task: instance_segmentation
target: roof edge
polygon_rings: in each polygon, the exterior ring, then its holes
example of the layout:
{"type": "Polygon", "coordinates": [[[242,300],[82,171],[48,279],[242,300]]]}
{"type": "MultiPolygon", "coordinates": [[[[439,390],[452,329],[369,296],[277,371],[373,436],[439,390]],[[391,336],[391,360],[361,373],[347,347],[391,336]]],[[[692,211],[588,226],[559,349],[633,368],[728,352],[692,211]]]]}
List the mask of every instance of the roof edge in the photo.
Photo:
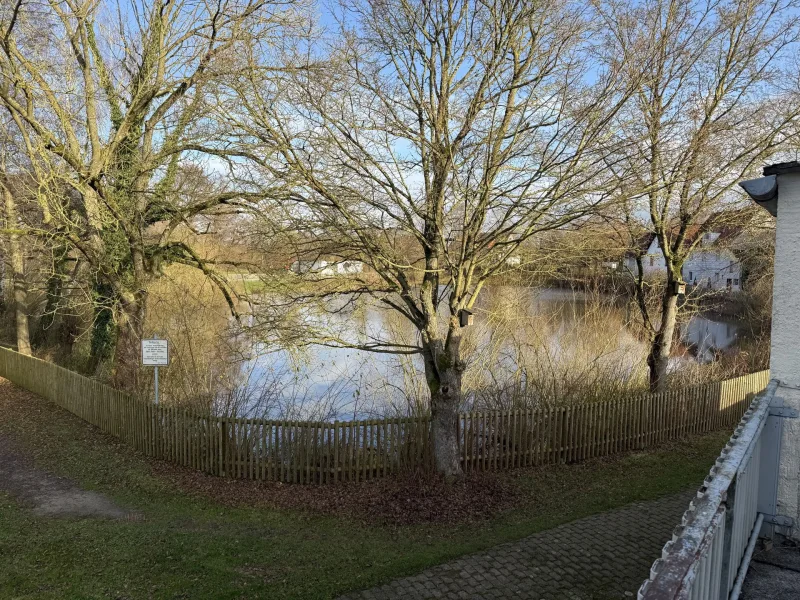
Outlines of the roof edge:
{"type": "Polygon", "coordinates": [[[793,161],[778,163],[766,166],[763,170],[763,175],[766,176],[787,174],[794,173],[800,173],[800,161],[793,161]]]}
{"type": "MultiPolygon", "coordinates": [[[[739,186],[743,188],[751,198],[755,202],[769,212],[773,216],[777,216],[778,196],[778,185],[777,174],[770,174],[763,177],[739,182],[739,186]]],[[[798,164],[798,172],[800,172],[800,164],[798,164]]]]}

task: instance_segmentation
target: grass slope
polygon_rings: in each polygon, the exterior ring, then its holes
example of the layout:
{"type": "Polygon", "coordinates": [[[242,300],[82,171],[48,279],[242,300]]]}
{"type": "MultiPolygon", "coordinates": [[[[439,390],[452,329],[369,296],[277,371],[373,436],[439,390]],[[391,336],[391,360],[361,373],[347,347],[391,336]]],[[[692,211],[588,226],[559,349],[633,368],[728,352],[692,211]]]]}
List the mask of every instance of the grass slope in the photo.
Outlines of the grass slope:
{"type": "Polygon", "coordinates": [[[481,520],[455,524],[383,525],[367,519],[346,518],[261,505],[224,505],[203,494],[186,492],[146,459],[56,407],[2,382],[0,386],[0,432],[29,454],[38,468],[72,478],[86,488],[103,492],[121,504],[145,514],[140,522],[38,518],[12,498],[0,494],[0,598],[74,599],[81,598],[303,598],[330,598],[349,590],[368,587],[501,542],[512,540],[600,511],[699,486],[729,434],[715,433],[664,446],[656,451],[636,453],[617,458],[522,471],[507,475],[516,490],[514,507],[481,520]]]}

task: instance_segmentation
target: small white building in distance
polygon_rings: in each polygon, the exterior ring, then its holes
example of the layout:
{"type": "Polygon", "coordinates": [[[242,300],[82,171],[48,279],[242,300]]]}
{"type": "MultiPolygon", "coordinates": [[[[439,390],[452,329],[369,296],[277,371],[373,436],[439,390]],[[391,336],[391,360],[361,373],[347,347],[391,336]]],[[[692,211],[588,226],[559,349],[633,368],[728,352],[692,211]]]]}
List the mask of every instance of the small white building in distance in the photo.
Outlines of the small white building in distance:
{"type": "MultiPolygon", "coordinates": [[[[742,282],[741,263],[732,251],[721,243],[730,240],[732,234],[725,232],[706,232],[684,264],[682,271],[682,278],[689,285],[719,291],[726,290],[734,292],[741,291],[742,282]]],[[[641,260],[645,277],[660,275],[666,272],[666,263],[657,238],[654,234],[648,234],[641,242],[641,248],[647,248],[641,260]]],[[[629,253],[625,259],[625,267],[638,276],[637,264],[633,254],[629,253]]]]}
{"type": "Polygon", "coordinates": [[[342,261],[317,259],[313,261],[304,261],[298,260],[292,263],[290,270],[294,273],[300,275],[313,275],[319,277],[329,277],[353,275],[362,273],[363,269],[363,262],[354,260],[346,260],[342,261]]]}

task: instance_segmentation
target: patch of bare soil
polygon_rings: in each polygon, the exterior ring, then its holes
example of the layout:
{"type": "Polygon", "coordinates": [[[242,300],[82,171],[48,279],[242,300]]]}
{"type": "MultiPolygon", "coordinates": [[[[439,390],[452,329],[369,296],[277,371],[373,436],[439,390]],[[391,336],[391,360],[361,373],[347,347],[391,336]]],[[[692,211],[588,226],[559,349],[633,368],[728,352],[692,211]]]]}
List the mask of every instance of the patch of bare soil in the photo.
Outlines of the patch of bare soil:
{"type": "Polygon", "coordinates": [[[8,493],[30,506],[36,514],[44,516],[63,517],[129,519],[136,515],[120,507],[101,494],[81,489],[68,480],[33,468],[25,458],[13,449],[11,441],[7,436],[0,434],[0,490],[8,493]]]}

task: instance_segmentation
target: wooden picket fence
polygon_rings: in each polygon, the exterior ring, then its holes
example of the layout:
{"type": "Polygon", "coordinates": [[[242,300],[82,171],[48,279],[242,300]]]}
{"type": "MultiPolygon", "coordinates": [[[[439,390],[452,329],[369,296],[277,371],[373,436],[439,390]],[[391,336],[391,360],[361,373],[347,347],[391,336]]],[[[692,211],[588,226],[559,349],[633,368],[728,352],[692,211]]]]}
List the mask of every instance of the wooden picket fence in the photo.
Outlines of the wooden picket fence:
{"type": "MultiPolygon", "coordinates": [[[[366,480],[412,469],[433,469],[430,417],[398,418],[358,421],[315,422],[225,418],[145,402],[56,365],[0,347],[0,375],[26,389],[49,400],[148,455],[218,476],[300,483],[319,483],[366,480]]],[[[645,394],[615,401],[522,410],[471,412],[460,415],[458,426],[462,466],[467,472],[495,470],[555,463],[566,463],[647,447],[691,434],[736,426],[754,395],[766,387],[770,372],[763,371],[734,379],[656,394],[645,394]]]]}

